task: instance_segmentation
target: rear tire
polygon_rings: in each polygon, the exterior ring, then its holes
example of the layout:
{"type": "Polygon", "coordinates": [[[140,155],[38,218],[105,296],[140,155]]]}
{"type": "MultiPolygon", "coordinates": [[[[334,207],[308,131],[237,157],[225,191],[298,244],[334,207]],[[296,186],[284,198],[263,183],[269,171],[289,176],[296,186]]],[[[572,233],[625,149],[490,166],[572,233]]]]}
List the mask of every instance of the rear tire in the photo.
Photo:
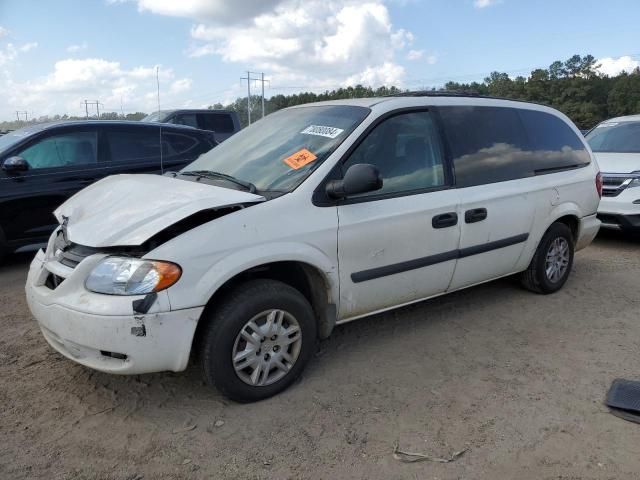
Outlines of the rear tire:
{"type": "Polygon", "coordinates": [[[0,263],[2,263],[8,252],[8,249],[6,245],[6,239],[3,231],[1,225],[0,228],[0,263]]]}
{"type": "Polygon", "coordinates": [[[252,402],[268,398],[286,389],[298,378],[314,352],[317,335],[316,322],[311,305],[301,293],[287,284],[273,280],[261,279],[239,284],[212,312],[203,333],[200,352],[200,360],[205,380],[230,399],[240,402],[252,402]]]}
{"type": "Polygon", "coordinates": [[[522,273],[520,279],[524,287],[536,293],[549,294],[560,290],[565,283],[571,271],[574,257],[574,241],[572,233],[568,226],[560,222],[552,224],[542,238],[527,270],[522,273]]]}

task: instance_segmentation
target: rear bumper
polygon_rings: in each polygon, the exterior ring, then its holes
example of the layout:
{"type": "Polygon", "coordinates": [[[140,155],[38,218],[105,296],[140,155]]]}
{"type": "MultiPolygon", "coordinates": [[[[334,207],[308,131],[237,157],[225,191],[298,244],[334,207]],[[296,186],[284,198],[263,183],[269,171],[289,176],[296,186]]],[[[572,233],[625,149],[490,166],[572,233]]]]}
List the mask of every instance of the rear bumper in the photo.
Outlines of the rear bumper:
{"type": "Polygon", "coordinates": [[[575,249],[576,251],[586,247],[591,243],[599,231],[601,223],[595,214],[587,216],[580,219],[575,249]]]}
{"type": "Polygon", "coordinates": [[[598,217],[602,223],[602,228],[629,231],[640,231],[640,214],[633,215],[629,215],[610,213],[599,213],[598,217]]]}

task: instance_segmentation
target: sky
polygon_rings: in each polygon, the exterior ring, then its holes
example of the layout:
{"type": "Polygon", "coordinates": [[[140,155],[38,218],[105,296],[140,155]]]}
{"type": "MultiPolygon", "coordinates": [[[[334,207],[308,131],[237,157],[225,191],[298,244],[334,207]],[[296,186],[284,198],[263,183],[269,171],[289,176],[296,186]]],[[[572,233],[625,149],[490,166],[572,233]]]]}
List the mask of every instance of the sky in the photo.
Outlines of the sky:
{"type": "MultiPolygon", "coordinates": [[[[602,73],[613,75],[640,65],[640,2],[621,0],[383,0],[51,0],[0,0],[0,121],[16,119],[16,111],[27,111],[29,118],[58,114],[81,115],[85,112],[84,100],[101,102],[100,111],[149,112],[157,109],[156,70],[158,66],[161,108],[204,107],[219,102],[226,104],[246,94],[247,84],[240,79],[249,71],[266,74],[266,96],[304,91],[319,91],[357,84],[417,89],[442,86],[448,80],[464,82],[483,79],[491,70],[526,76],[534,68],[543,67],[576,54],[592,54],[600,61],[602,73]]],[[[259,92],[260,84],[252,81],[253,92],[259,92]]]]}

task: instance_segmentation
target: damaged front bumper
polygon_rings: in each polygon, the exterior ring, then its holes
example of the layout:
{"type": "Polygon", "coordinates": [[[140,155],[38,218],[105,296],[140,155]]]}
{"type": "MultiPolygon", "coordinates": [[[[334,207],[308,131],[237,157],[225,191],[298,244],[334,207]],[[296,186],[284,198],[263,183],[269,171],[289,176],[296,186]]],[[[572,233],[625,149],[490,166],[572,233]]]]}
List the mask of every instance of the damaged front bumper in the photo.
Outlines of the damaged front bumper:
{"type": "Polygon", "coordinates": [[[26,287],[27,299],[31,311],[49,344],[64,356],[90,368],[110,373],[127,374],[137,374],[164,371],[180,371],[186,368],[197,323],[204,307],[172,311],[166,291],[160,292],[147,313],[143,314],[134,313],[132,303],[145,296],[116,296],[93,293],[84,289],[84,281],[89,273],[105,255],[98,254],[86,258],[74,268],[70,268],[47,256],[43,251],[39,251],[31,264],[26,287]]]}

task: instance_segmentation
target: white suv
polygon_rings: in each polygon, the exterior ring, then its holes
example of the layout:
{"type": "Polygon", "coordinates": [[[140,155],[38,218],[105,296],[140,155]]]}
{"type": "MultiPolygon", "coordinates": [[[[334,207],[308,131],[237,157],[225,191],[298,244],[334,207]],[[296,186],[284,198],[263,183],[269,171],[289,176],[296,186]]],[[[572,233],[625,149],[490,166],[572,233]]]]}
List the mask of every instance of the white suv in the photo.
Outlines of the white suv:
{"type": "Polygon", "coordinates": [[[587,141],[590,145],[603,172],[603,197],[598,212],[598,217],[602,222],[602,227],[607,228],[635,232],[640,232],[640,187],[640,169],[640,115],[634,115],[610,119],[597,125],[587,136],[587,141]]]}
{"type": "Polygon", "coordinates": [[[426,94],[329,102],[293,107],[273,114],[242,131],[204,155],[182,171],[163,176],[123,175],[106,178],[74,196],[55,212],[61,224],[31,265],[26,289],[29,305],[48,342],[63,355],[91,368],[107,372],[129,374],[185,369],[193,352],[202,365],[205,379],[234,400],[251,401],[269,397],[292,384],[312,355],[317,340],[328,337],[335,325],[519,272],[527,289],[550,294],[563,286],[571,270],[574,252],[590,243],[598,231],[599,169],[577,128],[564,116],[553,109],[526,103],[476,97],[430,95],[426,94]]]}

